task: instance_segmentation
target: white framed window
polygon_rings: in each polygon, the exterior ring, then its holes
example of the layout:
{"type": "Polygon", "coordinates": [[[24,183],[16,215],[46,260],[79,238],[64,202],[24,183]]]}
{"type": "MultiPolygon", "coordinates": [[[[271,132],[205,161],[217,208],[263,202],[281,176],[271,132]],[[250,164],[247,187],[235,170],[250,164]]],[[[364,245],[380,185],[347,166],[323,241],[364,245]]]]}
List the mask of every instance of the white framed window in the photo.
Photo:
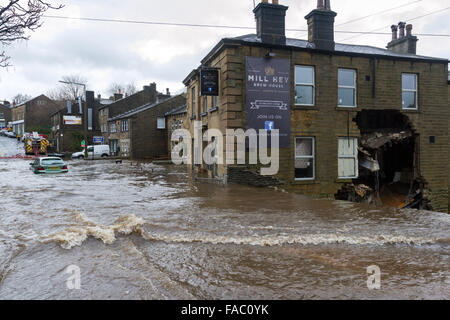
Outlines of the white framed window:
{"type": "Polygon", "coordinates": [[[351,137],[344,137],[338,139],[338,175],[339,179],[354,179],[358,178],[359,174],[358,163],[358,139],[351,137]]]}
{"type": "Polygon", "coordinates": [[[418,85],[417,74],[403,73],[402,76],[402,108],[405,109],[414,110],[418,109],[418,96],[417,91],[418,85]]]}
{"type": "Polygon", "coordinates": [[[315,137],[295,137],[295,180],[315,180],[315,137]]]}
{"type": "Polygon", "coordinates": [[[357,107],[357,94],[356,83],[357,75],[356,70],[352,69],[338,69],[338,107],[357,107]]]}
{"type": "Polygon", "coordinates": [[[313,66],[295,66],[295,105],[299,105],[312,106],[315,104],[315,70],[313,66]]]}
{"type": "Polygon", "coordinates": [[[166,129],[166,119],[164,117],[161,117],[157,118],[157,129],[166,129]]]}
{"type": "Polygon", "coordinates": [[[121,123],[121,132],[127,132],[128,130],[128,119],[126,120],[122,120],[121,123]]]}
{"type": "Polygon", "coordinates": [[[218,96],[213,96],[212,101],[213,99],[212,104],[212,108],[217,108],[218,106],[218,96]]]}
{"type": "Polygon", "coordinates": [[[208,97],[206,96],[204,96],[203,101],[203,113],[207,113],[208,107],[208,97]]]}
{"type": "Polygon", "coordinates": [[[115,133],[117,132],[116,123],[110,123],[110,133],[115,133]]]}

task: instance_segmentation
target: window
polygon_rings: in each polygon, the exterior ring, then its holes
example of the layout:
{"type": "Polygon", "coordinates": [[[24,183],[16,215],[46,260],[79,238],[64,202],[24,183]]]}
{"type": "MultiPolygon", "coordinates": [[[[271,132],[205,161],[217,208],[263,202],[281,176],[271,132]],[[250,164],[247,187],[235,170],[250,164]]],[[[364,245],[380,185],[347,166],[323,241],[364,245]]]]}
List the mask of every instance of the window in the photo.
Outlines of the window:
{"type": "Polygon", "coordinates": [[[311,137],[297,137],[295,140],[295,180],[314,180],[315,176],[315,139],[311,137]]]}
{"type": "Polygon", "coordinates": [[[127,154],[129,151],[129,145],[128,141],[121,141],[121,150],[122,154],[127,154]]]}
{"type": "Polygon", "coordinates": [[[101,127],[101,131],[102,133],[106,133],[107,131],[107,125],[105,124],[104,123],[101,127]]]}
{"type": "Polygon", "coordinates": [[[157,129],[166,129],[166,122],[164,117],[159,117],[161,118],[157,118],[157,129]]]}
{"type": "Polygon", "coordinates": [[[415,74],[411,74],[406,73],[402,74],[402,105],[403,109],[417,109],[418,107],[417,94],[417,75],[415,74]]]}
{"type": "Polygon", "coordinates": [[[203,101],[203,113],[207,113],[208,107],[208,100],[207,96],[204,96],[203,101]]]}
{"type": "Polygon", "coordinates": [[[340,179],[353,179],[358,178],[359,173],[358,170],[358,142],[357,138],[346,137],[344,138],[339,138],[338,147],[338,175],[340,179]]]}
{"type": "Polygon", "coordinates": [[[315,82],[314,67],[308,66],[295,66],[295,105],[307,105],[312,106],[315,102],[315,82]]]}
{"type": "Polygon", "coordinates": [[[93,110],[94,109],[90,108],[88,110],[88,130],[92,130],[93,128],[93,110]]]}
{"type": "Polygon", "coordinates": [[[196,91],[194,86],[191,90],[191,100],[192,112],[192,116],[195,116],[196,110],[196,91]]]}
{"type": "Polygon", "coordinates": [[[213,96],[213,103],[212,108],[218,108],[218,96],[213,96]]]}
{"type": "Polygon", "coordinates": [[[348,69],[338,69],[338,106],[345,107],[356,107],[356,70],[348,69]]]}
{"type": "Polygon", "coordinates": [[[121,123],[121,132],[127,132],[128,130],[128,120],[122,120],[121,123]]]}
{"type": "Polygon", "coordinates": [[[116,133],[117,131],[116,125],[115,123],[111,123],[110,126],[110,133],[116,133]]]}

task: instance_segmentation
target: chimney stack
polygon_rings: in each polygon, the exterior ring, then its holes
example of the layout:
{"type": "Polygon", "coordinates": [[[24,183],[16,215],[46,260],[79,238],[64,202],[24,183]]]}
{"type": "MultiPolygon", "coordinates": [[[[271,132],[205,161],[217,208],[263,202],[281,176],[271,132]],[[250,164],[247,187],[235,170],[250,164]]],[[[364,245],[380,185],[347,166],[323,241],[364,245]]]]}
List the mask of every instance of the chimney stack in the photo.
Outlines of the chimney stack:
{"type": "Polygon", "coordinates": [[[257,26],[257,36],[261,39],[262,43],[270,44],[275,45],[286,45],[285,24],[285,18],[288,7],[280,5],[278,0],[272,0],[272,4],[268,3],[268,0],[263,0],[258,5],[253,11],[255,15],[257,26]]]}
{"type": "Polygon", "coordinates": [[[166,95],[170,96],[170,92],[169,88],[166,88],[166,95]]]}
{"type": "Polygon", "coordinates": [[[331,51],[334,51],[335,47],[334,36],[334,23],[337,13],[332,11],[331,8],[330,0],[318,0],[317,5],[317,9],[314,10],[305,17],[308,22],[308,41],[315,44],[316,49],[331,51]]]}
{"type": "Polygon", "coordinates": [[[398,36],[398,27],[397,25],[393,25],[391,26],[392,34],[392,41],[393,41],[397,40],[398,36]]]}
{"type": "Polygon", "coordinates": [[[391,28],[393,33],[392,41],[388,43],[387,48],[389,50],[399,53],[412,54],[416,54],[417,50],[417,44],[418,38],[412,35],[412,30],[413,26],[409,23],[407,26],[405,22],[401,22],[397,25],[393,25],[391,28]],[[399,29],[399,34],[397,38],[397,28],[399,29]],[[405,27],[406,29],[406,36],[405,33],[405,27]]]}

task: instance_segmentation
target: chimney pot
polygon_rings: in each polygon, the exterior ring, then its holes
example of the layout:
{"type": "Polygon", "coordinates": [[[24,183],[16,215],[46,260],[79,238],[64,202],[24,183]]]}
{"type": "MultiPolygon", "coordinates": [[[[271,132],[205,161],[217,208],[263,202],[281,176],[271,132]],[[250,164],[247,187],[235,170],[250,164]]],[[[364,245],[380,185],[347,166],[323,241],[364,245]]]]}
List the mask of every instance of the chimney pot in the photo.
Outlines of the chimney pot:
{"type": "Polygon", "coordinates": [[[391,26],[392,34],[392,41],[397,40],[398,36],[397,31],[398,33],[398,27],[397,25],[393,25],[391,26]]]}
{"type": "Polygon", "coordinates": [[[408,37],[412,36],[412,28],[413,28],[412,24],[408,24],[407,26],[406,24],[406,36],[408,37]]]}
{"type": "Polygon", "coordinates": [[[324,0],[318,0],[317,3],[317,9],[325,9],[324,4],[324,0]]]}
{"type": "Polygon", "coordinates": [[[403,38],[405,35],[405,29],[406,23],[404,22],[399,22],[398,26],[400,31],[399,32],[399,38],[403,38]]]}
{"type": "Polygon", "coordinates": [[[170,91],[169,88],[166,88],[166,95],[170,95],[170,91]]]}

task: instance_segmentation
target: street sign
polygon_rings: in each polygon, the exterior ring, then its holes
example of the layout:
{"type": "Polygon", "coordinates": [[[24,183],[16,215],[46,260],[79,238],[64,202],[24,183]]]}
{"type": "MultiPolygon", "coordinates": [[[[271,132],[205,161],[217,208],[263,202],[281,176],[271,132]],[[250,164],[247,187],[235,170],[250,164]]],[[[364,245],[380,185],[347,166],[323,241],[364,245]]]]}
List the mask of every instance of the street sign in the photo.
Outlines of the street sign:
{"type": "Polygon", "coordinates": [[[102,136],[94,136],[93,139],[94,144],[98,143],[99,144],[103,144],[104,142],[104,137],[102,136]]]}
{"type": "Polygon", "coordinates": [[[84,148],[85,148],[86,144],[85,146],[85,141],[83,141],[85,140],[81,141],[81,147],[84,148]]]}

